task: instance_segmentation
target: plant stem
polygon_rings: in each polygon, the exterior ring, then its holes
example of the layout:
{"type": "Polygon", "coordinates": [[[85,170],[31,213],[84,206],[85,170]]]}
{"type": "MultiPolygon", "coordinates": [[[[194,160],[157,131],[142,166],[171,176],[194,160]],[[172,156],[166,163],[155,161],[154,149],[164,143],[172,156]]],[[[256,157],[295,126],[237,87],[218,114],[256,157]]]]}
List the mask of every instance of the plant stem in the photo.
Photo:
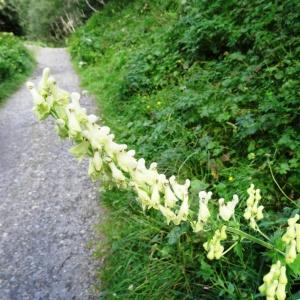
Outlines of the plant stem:
{"type": "Polygon", "coordinates": [[[270,241],[270,238],[259,229],[257,225],[257,232],[261,234],[263,237],[269,241],[270,241]]]}
{"type": "Polygon", "coordinates": [[[226,252],[225,250],[222,255],[226,255],[231,249],[235,247],[235,246],[238,242],[237,240],[235,243],[231,245],[227,250],[226,248],[226,252]]]}
{"type": "Polygon", "coordinates": [[[258,244],[268,249],[274,250],[283,255],[285,255],[285,253],[278,249],[273,245],[270,243],[264,241],[249,234],[245,232],[235,228],[229,227],[227,227],[227,230],[232,233],[235,234],[239,235],[240,237],[245,238],[258,244]]]}
{"type": "Polygon", "coordinates": [[[296,201],[295,201],[288,196],[283,190],[280,186],[275,177],[270,163],[269,157],[267,157],[267,163],[270,170],[271,176],[276,185],[283,195],[291,202],[297,207],[299,207],[299,206],[296,201]]]}

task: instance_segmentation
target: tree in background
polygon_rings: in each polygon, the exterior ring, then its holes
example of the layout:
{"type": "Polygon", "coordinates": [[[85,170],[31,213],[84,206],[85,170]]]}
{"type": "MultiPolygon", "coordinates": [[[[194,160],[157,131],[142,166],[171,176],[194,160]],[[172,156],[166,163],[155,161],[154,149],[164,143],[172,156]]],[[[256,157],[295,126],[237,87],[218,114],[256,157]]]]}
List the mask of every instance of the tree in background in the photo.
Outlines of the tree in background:
{"type": "Polygon", "coordinates": [[[22,27],[21,27],[18,14],[15,8],[11,4],[6,1],[2,0],[0,0],[0,31],[8,32],[12,32],[17,35],[22,35],[23,33],[22,27]]]}
{"type": "Polygon", "coordinates": [[[67,0],[63,1],[57,0],[42,0],[38,1],[32,0],[0,0],[0,20],[1,18],[0,27],[0,31],[11,31],[17,34],[23,33],[31,39],[37,39],[45,41],[52,40],[59,40],[66,36],[70,33],[93,13],[99,9],[105,4],[103,0],[67,0]]]}

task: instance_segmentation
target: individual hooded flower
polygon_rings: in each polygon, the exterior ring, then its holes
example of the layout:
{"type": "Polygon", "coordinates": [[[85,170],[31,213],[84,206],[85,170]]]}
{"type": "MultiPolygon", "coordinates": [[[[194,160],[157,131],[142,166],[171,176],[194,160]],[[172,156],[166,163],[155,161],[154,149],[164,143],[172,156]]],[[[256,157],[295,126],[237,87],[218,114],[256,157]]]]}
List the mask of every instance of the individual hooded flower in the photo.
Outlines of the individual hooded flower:
{"type": "Polygon", "coordinates": [[[140,203],[142,206],[143,211],[147,210],[146,209],[151,207],[151,199],[148,193],[137,185],[138,184],[133,184],[138,196],[138,199],[140,203]]]}
{"type": "Polygon", "coordinates": [[[297,256],[297,253],[300,253],[300,225],[298,222],[300,217],[297,213],[294,217],[288,219],[288,226],[286,232],[282,237],[282,241],[286,244],[286,251],[285,258],[287,263],[289,264],[294,262],[297,256]]]}
{"type": "Polygon", "coordinates": [[[117,182],[116,183],[121,185],[124,186],[126,179],[126,178],[120,169],[119,170],[113,161],[109,161],[108,164],[111,170],[113,179],[117,182]]]}
{"type": "Polygon", "coordinates": [[[201,231],[208,220],[209,216],[210,218],[210,213],[208,207],[208,202],[211,198],[212,194],[212,192],[199,191],[199,206],[198,217],[197,221],[192,222],[191,224],[194,232],[198,232],[201,231]]]}
{"type": "Polygon", "coordinates": [[[49,68],[44,68],[42,75],[41,81],[40,82],[38,86],[40,92],[42,96],[46,98],[48,95],[49,84],[48,82],[49,78],[50,70],[49,68]]]}
{"type": "Polygon", "coordinates": [[[123,144],[118,144],[113,141],[113,135],[109,135],[107,140],[104,143],[104,148],[107,155],[112,158],[116,155],[117,156],[119,152],[123,151],[127,149],[127,145],[123,144]]]}
{"type": "Polygon", "coordinates": [[[93,158],[90,158],[89,161],[88,174],[93,181],[97,180],[100,174],[101,173],[97,171],[95,167],[93,158]]]}
{"type": "Polygon", "coordinates": [[[157,182],[159,189],[160,192],[163,193],[165,192],[165,185],[168,184],[169,184],[169,183],[165,175],[166,174],[158,174],[157,177],[157,182]]]}
{"type": "Polygon", "coordinates": [[[83,124],[87,122],[88,122],[88,117],[86,113],[86,109],[85,109],[81,107],[79,102],[80,98],[80,94],[78,93],[72,93],[71,96],[71,103],[67,105],[67,109],[76,116],[77,122],[83,124]]]}
{"type": "Polygon", "coordinates": [[[93,126],[95,123],[96,125],[96,123],[99,119],[96,115],[92,114],[91,114],[87,116],[87,119],[89,123],[93,126]]]}
{"type": "Polygon", "coordinates": [[[160,201],[160,195],[159,188],[157,184],[153,184],[155,185],[152,185],[151,192],[151,207],[156,208],[154,209],[159,209],[160,201]]]}
{"type": "Polygon", "coordinates": [[[66,112],[67,112],[68,120],[69,135],[71,138],[75,138],[76,137],[82,132],[81,127],[79,121],[78,121],[75,113],[74,112],[67,109],[66,112]]]}
{"type": "Polygon", "coordinates": [[[183,200],[188,193],[188,190],[190,186],[190,181],[188,178],[185,183],[186,184],[181,185],[176,182],[175,176],[171,176],[169,180],[170,183],[173,190],[175,194],[178,198],[183,200]]]}
{"type": "Polygon", "coordinates": [[[247,191],[249,196],[247,200],[247,205],[246,209],[244,213],[244,217],[245,219],[250,221],[250,227],[255,230],[259,230],[258,229],[257,221],[262,219],[263,217],[263,212],[262,212],[264,208],[263,205],[259,206],[259,201],[261,200],[260,189],[255,189],[253,184],[251,184],[247,191]]]}
{"type": "Polygon", "coordinates": [[[142,158],[137,161],[137,165],[135,169],[131,174],[131,175],[133,179],[139,186],[143,186],[146,184],[150,186],[151,186],[157,182],[157,180],[158,174],[156,169],[157,165],[155,162],[151,164],[149,169],[146,168],[145,164],[145,160],[142,158]]]}
{"type": "Polygon", "coordinates": [[[105,127],[100,127],[99,125],[92,123],[87,123],[87,129],[82,132],[83,136],[91,143],[91,145],[94,150],[102,150],[102,149],[109,138],[108,136],[109,132],[109,128],[104,126],[105,127]]]}
{"type": "Polygon", "coordinates": [[[58,134],[61,138],[65,138],[68,137],[68,127],[67,129],[66,124],[64,120],[62,119],[58,119],[56,120],[56,124],[55,128],[58,134]]]}
{"type": "Polygon", "coordinates": [[[169,208],[162,205],[159,205],[159,209],[162,214],[166,219],[167,220],[167,224],[169,224],[171,222],[176,223],[177,221],[177,217],[175,213],[169,208]]]}
{"type": "Polygon", "coordinates": [[[54,105],[56,104],[63,105],[67,105],[69,102],[70,95],[68,92],[61,89],[57,87],[57,84],[55,79],[51,76],[50,76],[48,80],[49,96],[51,96],[52,97],[54,101],[53,100],[54,105]]]}
{"type": "Polygon", "coordinates": [[[211,198],[212,194],[212,192],[210,192],[200,191],[199,194],[199,215],[198,213],[199,220],[203,222],[205,224],[210,216],[210,213],[208,207],[208,202],[211,198]]]}
{"type": "Polygon", "coordinates": [[[165,194],[164,198],[165,202],[165,206],[169,208],[173,208],[176,204],[178,200],[174,193],[173,192],[168,182],[168,180],[165,184],[165,191],[164,189],[165,194]]]}
{"type": "Polygon", "coordinates": [[[182,221],[186,221],[189,213],[189,206],[188,199],[188,195],[185,195],[185,196],[182,202],[177,215],[176,217],[176,221],[174,223],[175,225],[179,225],[182,221]]]}
{"type": "Polygon", "coordinates": [[[235,209],[236,206],[239,200],[237,195],[234,195],[232,201],[230,201],[225,204],[225,200],[222,198],[219,199],[219,214],[221,218],[225,221],[229,221],[230,218],[234,215],[235,209]]]}
{"type": "Polygon", "coordinates": [[[286,267],[278,260],[276,263],[271,266],[270,272],[266,274],[263,278],[264,283],[259,287],[259,292],[260,290],[261,294],[265,295],[268,300],[285,300],[286,298],[286,293],[285,291],[287,282],[288,282],[286,274],[286,267]]]}
{"type": "Polygon", "coordinates": [[[158,173],[157,168],[157,164],[156,162],[152,162],[150,165],[149,169],[147,170],[148,176],[146,183],[150,186],[151,186],[157,182],[159,174],[158,173]]]}
{"type": "Polygon", "coordinates": [[[295,224],[296,230],[296,242],[297,252],[300,253],[300,224],[295,224]]]}
{"type": "Polygon", "coordinates": [[[47,101],[45,101],[45,100],[40,94],[35,87],[35,85],[31,82],[27,82],[27,87],[29,90],[32,96],[34,105],[36,105],[40,104],[47,101]]]}
{"type": "Polygon", "coordinates": [[[224,250],[224,248],[221,244],[221,241],[225,240],[227,238],[226,231],[226,227],[224,224],[221,228],[221,229],[216,230],[212,239],[208,241],[203,244],[204,249],[208,252],[207,256],[209,260],[216,259],[220,259],[223,254],[224,250]]]}
{"type": "Polygon", "coordinates": [[[99,151],[95,151],[94,154],[93,159],[93,163],[96,170],[99,171],[102,169],[103,162],[101,158],[100,153],[99,151]]]}
{"type": "Polygon", "coordinates": [[[123,171],[130,173],[137,167],[137,161],[134,157],[135,155],[135,151],[133,150],[127,151],[123,150],[116,153],[116,159],[119,165],[123,171]]]}
{"type": "Polygon", "coordinates": [[[33,110],[35,113],[38,119],[41,120],[45,119],[50,114],[51,108],[48,104],[46,100],[41,96],[35,87],[33,83],[29,82],[28,81],[27,86],[33,98],[34,106],[33,110]]]}

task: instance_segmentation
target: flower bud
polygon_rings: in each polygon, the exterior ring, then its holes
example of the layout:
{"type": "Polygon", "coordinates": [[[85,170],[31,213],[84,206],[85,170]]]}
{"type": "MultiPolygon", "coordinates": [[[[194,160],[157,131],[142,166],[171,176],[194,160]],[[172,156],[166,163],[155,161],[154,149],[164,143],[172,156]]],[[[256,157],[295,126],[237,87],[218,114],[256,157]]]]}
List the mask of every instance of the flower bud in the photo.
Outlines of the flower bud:
{"type": "Polygon", "coordinates": [[[275,295],[278,284],[278,280],[275,280],[267,287],[266,296],[270,297],[274,297],[275,295]]]}
{"type": "Polygon", "coordinates": [[[182,221],[186,221],[188,216],[189,208],[188,197],[187,194],[183,200],[181,205],[177,216],[175,225],[179,225],[182,221]]]}
{"type": "Polygon", "coordinates": [[[246,211],[244,213],[244,217],[247,221],[248,220],[251,218],[251,213],[247,208],[246,211]]]}
{"type": "Polygon", "coordinates": [[[275,272],[271,270],[270,272],[263,277],[263,281],[268,285],[273,281],[274,273],[275,272]]]}
{"type": "Polygon", "coordinates": [[[163,215],[164,215],[167,220],[167,224],[168,224],[172,221],[174,222],[176,220],[176,216],[174,212],[170,209],[161,205],[159,205],[159,209],[163,215]]]}
{"type": "Polygon", "coordinates": [[[285,284],[285,286],[288,282],[286,274],[286,267],[284,266],[282,266],[280,270],[279,281],[280,284],[285,284]]]}
{"type": "Polygon", "coordinates": [[[279,283],[276,290],[276,296],[278,300],[285,300],[286,298],[286,294],[285,290],[286,284],[283,284],[279,283]]]}
{"type": "Polygon", "coordinates": [[[159,190],[157,185],[155,185],[157,184],[153,185],[152,189],[151,200],[151,206],[157,209],[159,208],[160,200],[160,195],[159,190]]]}
{"type": "Polygon", "coordinates": [[[288,264],[293,263],[297,256],[296,249],[296,244],[295,240],[292,240],[288,248],[287,247],[287,251],[286,254],[285,259],[288,264]]]}
{"type": "Polygon", "coordinates": [[[95,151],[93,159],[94,166],[97,171],[100,171],[102,167],[102,159],[101,159],[99,151],[95,151]]]}
{"type": "Polygon", "coordinates": [[[122,172],[119,170],[113,162],[110,162],[109,165],[110,168],[112,173],[112,177],[114,178],[116,182],[123,183],[126,179],[122,172]]]}
{"type": "Polygon", "coordinates": [[[257,211],[257,215],[256,216],[257,220],[259,220],[263,219],[263,212],[262,212],[264,208],[265,207],[261,205],[261,206],[258,207],[257,211]]]}
{"type": "Polygon", "coordinates": [[[266,284],[265,283],[260,286],[259,286],[258,290],[259,288],[260,293],[265,294],[266,292],[266,284]]]}
{"type": "Polygon", "coordinates": [[[213,246],[212,246],[209,251],[207,255],[207,257],[208,259],[213,260],[215,257],[214,249],[213,246]]]}
{"type": "Polygon", "coordinates": [[[166,184],[165,187],[165,205],[166,207],[173,208],[176,204],[178,200],[175,195],[172,191],[169,184],[166,184]]]}

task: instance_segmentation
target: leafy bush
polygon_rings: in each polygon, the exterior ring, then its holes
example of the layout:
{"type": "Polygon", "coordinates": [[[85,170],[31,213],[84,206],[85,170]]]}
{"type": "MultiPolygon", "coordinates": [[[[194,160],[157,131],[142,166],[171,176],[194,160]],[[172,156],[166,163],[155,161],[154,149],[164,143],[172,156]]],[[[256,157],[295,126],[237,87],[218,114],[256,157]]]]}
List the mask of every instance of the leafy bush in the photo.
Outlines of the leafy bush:
{"type": "MultiPolygon", "coordinates": [[[[300,150],[299,125],[299,30],[299,1],[227,1],[223,0],[207,1],[156,1],[132,1],[123,5],[113,0],[102,13],[94,15],[86,25],[75,33],[70,42],[70,51],[83,79],[83,85],[96,95],[101,107],[104,121],[114,129],[119,140],[138,150],[138,155],[157,162],[163,172],[191,179],[196,190],[210,188],[215,194],[229,197],[233,193],[246,190],[251,181],[261,188],[265,196],[264,203],[272,221],[265,223],[266,231],[274,229],[293,211],[292,201],[299,201],[300,184],[299,179],[300,150]]],[[[161,260],[178,267],[178,262],[171,262],[174,257],[184,260],[189,250],[194,264],[182,263],[182,275],[172,287],[180,294],[170,295],[170,299],[181,298],[180,293],[183,289],[187,299],[196,299],[204,292],[208,299],[253,299],[257,279],[261,281],[261,270],[257,273],[257,265],[264,269],[269,256],[261,257],[259,248],[251,247],[233,254],[227,268],[214,266],[216,273],[200,258],[195,258],[202,250],[197,244],[185,250],[182,257],[176,249],[180,243],[173,246],[163,239],[161,247],[171,248],[172,255],[161,260]],[[240,264],[231,263],[236,259],[242,259],[240,264]],[[247,264],[241,264],[246,258],[247,264]]],[[[105,271],[109,291],[118,290],[121,295],[133,299],[147,298],[153,291],[152,281],[142,272],[142,286],[132,295],[126,288],[125,274],[130,270],[132,277],[138,276],[138,262],[131,263],[130,255],[118,259],[126,245],[138,249],[143,230],[137,224],[131,226],[128,216],[135,213],[134,209],[128,211],[115,206],[116,199],[131,196],[106,192],[105,199],[119,217],[126,219],[118,235],[113,227],[106,230],[117,255],[108,259],[107,270],[118,269],[121,274],[118,282],[105,271]],[[131,228],[133,239],[127,240],[127,227],[131,228]]],[[[299,275],[295,281],[289,297],[299,289],[299,275]]],[[[150,256],[152,251],[148,248],[140,255],[150,256]]],[[[151,264],[159,275],[164,269],[151,264]]],[[[163,236],[164,231],[159,235],[154,229],[152,237],[163,236]]],[[[171,275],[163,273],[172,282],[171,275]]],[[[161,298],[169,298],[165,294],[161,298]]]]}
{"type": "Polygon", "coordinates": [[[28,76],[33,69],[34,65],[34,61],[32,57],[27,50],[23,45],[21,41],[15,37],[10,33],[0,33],[0,102],[12,92],[18,85],[22,83],[24,79],[28,76]]]}

